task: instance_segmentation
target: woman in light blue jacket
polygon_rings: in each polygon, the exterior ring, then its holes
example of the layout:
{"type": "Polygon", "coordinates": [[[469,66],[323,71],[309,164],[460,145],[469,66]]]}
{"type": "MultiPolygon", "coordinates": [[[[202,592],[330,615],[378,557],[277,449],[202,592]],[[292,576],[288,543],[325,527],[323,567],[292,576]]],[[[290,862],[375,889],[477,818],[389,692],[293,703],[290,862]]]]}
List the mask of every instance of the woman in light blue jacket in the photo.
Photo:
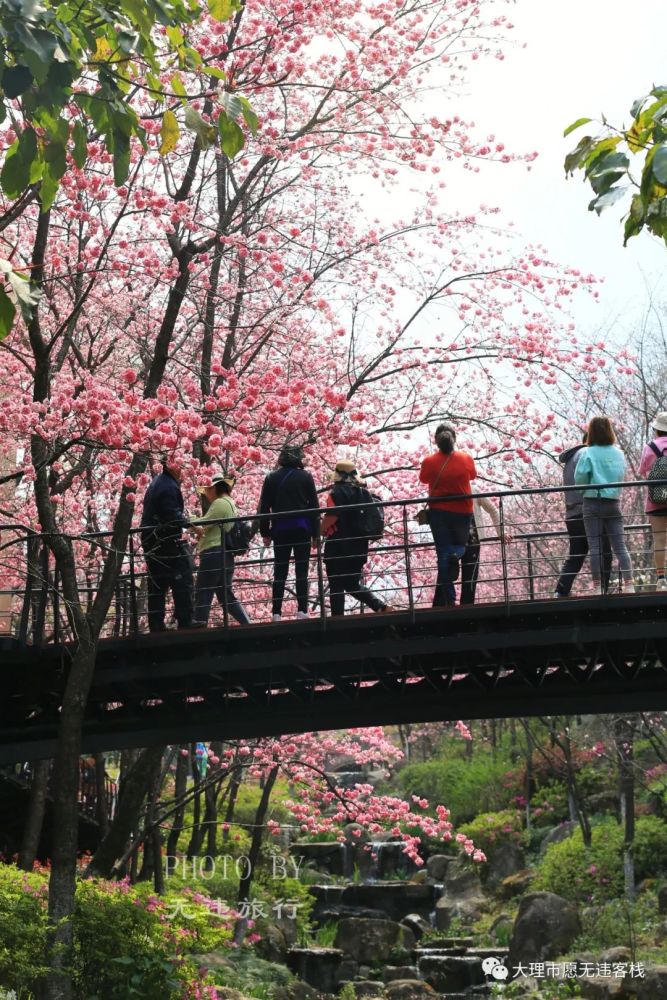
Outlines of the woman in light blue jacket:
{"type": "Polygon", "coordinates": [[[602,583],[603,563],[602,540],[606,532],[612,549],[618,560],[624,593],[634,593],[632,561],[625,542],[623,520],[620,504],[620,488],[606,485],[622,482],[625,476],[625,459],[621,450],[615,444],[616,438],[611,421],[606,417],[595,417],[590,421],[587,436],[588,447],[582,450],[575,471],[575,484],[590,487],[583,492],[583,517],[589,548],[593,581],[602,594],[605,588],[602,583]]]}

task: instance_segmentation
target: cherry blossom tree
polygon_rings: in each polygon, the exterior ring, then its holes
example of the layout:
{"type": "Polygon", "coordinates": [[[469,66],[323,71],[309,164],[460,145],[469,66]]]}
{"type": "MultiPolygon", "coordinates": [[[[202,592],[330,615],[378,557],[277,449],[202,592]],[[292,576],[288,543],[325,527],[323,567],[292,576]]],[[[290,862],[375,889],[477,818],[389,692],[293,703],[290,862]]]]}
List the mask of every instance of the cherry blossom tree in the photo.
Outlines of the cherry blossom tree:
{"type": "MultiPolygon", "coordinates": [[[[468,0],[381,5],[323,0],[216,2],[195,20],[155,29],[157,68],[132,60],[123,83],[137,127],[123,134],[120,175],[117,131],[106,122],[112,105],[97,101],[94,79],[84,94],[62,107],[57,191],[36,176],[20,212],[11,214],[19,188],[5,189],[5,256],[13,272],[28,274],[36,306],[2,343],[3,511],[29,528],[43,530],[74,641],[56,760],[50,915],[53,931],[51,997],[69,996],[64,957],[69,944],[76,857],[76,794],[81,725],[95,660],[140,497],[162,453],[176,455],[186,463],[186,490],[211,462],[241,473],[240,506],[252,509],[262,476],[285,440],[304,443],[321,482],[339,450],[358,451],[390,492],[418,494],[419,486],[391,476],[391,470],[416,466],[415,430],[443,417],[457,422],[462,440],[490,475],[529,468],[534,456],[548,453],[556,417],[543,400],[562,378],[596,366],[596,348],[582,349],[565,307],[578,289],[595,293],[593,277],[556,264],[541,247],[520,248],[499,230],[495,209],[464,217],[446,204],[445,174],[478,169],[484,161],[518,162],[495,136],[480,138],[456,114],[439,82],[438,114],[430,112],[425,93],[436,68],[452,89],[480,56],[499,57],[511,26],[495,5],[468,0]],[[400,201],[406,191],[414,203],[389,223],[370,208],[363,185],[400,201]],[[94,529],[110,532],[103,546],[80,537],[94,529]]],[[[6,156],[31,128],[41,151],[54,141],[45,118],[32,121],[21,93],[0,135],[6,156]]],[[[16,545],[5,548],[9,574],[16,545]]],[[[99,60],[112,61],[101,44],[99,60]]]]}

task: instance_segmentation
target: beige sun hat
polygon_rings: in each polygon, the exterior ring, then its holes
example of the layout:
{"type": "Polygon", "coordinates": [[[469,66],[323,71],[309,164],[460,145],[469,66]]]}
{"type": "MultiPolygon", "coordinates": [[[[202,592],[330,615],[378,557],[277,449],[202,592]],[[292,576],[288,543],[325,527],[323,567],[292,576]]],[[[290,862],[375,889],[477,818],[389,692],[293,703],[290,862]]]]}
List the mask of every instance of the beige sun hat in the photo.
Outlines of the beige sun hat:
{"type": "Polygon", "coordinates": [[[203,495],[207,489],[221,482],[225,483],[231,492],[235,484],[235,478],[226,475],[222,473],[215,473],[211,478],[210,483],[198,486],[198,492],[203,495]]]}
{"type": "Polygon", "coordinates": [[[362,481],[356,468],[356,463],[348,460],[343,460],[336,463],[333,476],[333,482],[346,482],[361,483],[362,481]]]}
{"type": "Polygon", "coordinates": [[[667,411],[658,412],[651,423],[651,427],[663,433],[667,433],[667,411]]]}

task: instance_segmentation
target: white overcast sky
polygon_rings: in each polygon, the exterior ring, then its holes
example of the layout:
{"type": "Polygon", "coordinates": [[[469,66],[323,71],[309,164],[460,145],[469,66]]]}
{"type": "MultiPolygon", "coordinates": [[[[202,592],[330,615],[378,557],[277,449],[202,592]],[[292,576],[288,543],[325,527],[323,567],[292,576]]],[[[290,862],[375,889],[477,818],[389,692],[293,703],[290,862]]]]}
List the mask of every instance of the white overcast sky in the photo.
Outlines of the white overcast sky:
{"type": "Polygon", "coordinates": [[[521,165],[486,167],[483,182],[469,187],[470,207],[481,200],[500,206],[527,240],[543,243],[557,259],[604,277],[599,308],[580,306],[574,317],[586,331],[618,318],[620,325],[639,318],[646,300],[646,284],[658,286],[662,275],[663,301],[667,304],[667,246],[644,232],[622,248],[621,211],[613,207],[600,217],[586,210],[592,191],[579,177],[565,181],[563,158],[585,131],[562,138],[563,129],[580,116],[598,117],[602,112],[615,124],[629,123],[632,100],[648,92],[654,84],[667,84],[667,0],[635,0],[634,5],[615,0],[518,0],[513,6],[498,5],[506,10],[515,26],[515,39],[527,47],[509,47],[504,61],[479,61],[467,93],[457,104],[463,117],[473,118],[482,137],[491,131],[513,151],[538,150],[539,156],[528,173],[521,165]]]}

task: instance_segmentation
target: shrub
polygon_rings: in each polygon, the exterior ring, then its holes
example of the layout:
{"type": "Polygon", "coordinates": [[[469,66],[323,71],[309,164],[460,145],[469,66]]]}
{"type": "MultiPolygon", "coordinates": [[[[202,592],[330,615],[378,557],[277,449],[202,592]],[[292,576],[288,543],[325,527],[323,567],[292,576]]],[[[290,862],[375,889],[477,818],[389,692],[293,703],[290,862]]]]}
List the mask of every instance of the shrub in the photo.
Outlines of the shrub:
{"type": "Polygon", "coordinates": [[[407,797],[413,794],[426,798],[433,804],[444,804],[450,811],[454,824],[470,821],[483,811],[496,811],[506,807],[515,789],[512,781],[509,788],[507,778],[509,766],[507,760],[499,759],[495,760],[488,756],[479,754],[469,761],[456,758],[406,766],[395,776],[401,794],[407,797]]]}
{"type": "MultiPolygon", "coordinates": [[[[622,828],[614,820],[606,819],[592,829],[592,847],[584,848],[581,831],[577,829],[569,839],[549,846],[539,868],[534,888],[551,891],[571,900],[602,901],[612,899],[623,894],[622,828]]],[[[634,844],[635,874],[637,881],[667,871],[667,825],[656,817],[648,816],[637,819],[634,844]]]]}
{"type": "Polygon", "coordinates": [[[16,990],[32,989],[42,976],[45,970],[40,961],[46,951],[46,911],[45,904],[47,884],[43,876],[25,873],[9,865],[0,865],[0,985],[16,990]]]}
{"type": "Polygon", "coordinates": [[[458,827],[457,832],[463,834],[473,840],[475,847],[480,848],[489,857],[498,845],[507,843],[524,844],[525,836],[522,830],[522,817],[520,812],[513,810],[505,810],[500,812],[488,813],[482,813],[471,822],[458,827]]]}

